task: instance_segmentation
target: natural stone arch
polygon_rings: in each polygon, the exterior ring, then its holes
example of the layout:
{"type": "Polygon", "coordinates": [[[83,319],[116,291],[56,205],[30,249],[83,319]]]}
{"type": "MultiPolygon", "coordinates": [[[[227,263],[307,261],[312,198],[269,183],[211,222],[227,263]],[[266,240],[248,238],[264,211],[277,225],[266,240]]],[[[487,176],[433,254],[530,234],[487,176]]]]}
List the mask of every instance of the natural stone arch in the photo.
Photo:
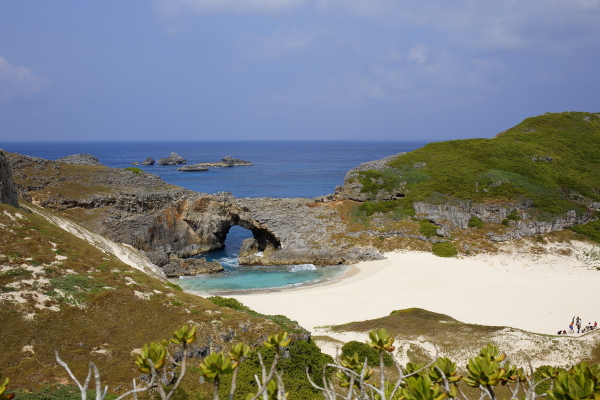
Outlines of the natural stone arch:
{"type": "Polygon", "coordinates": [[[230,214],[228,219],[223,219],[220,229],[215,232],[214,233],[219,243],[218,249],[221,249],[225,247],[225,241],[231,227],[235,226],[239,226],[251,231],[253,238],[244,240],[245,243],[249,240],[256,244],[253,248],[255,247],[257,251],[263,252],[268,249],[272,249],[274,251],[278,250],[281,246],[279,239],[271,232],[267,229],[261,227],[253,221],[240,218],[240,216],[236,214],[230,214]]]}

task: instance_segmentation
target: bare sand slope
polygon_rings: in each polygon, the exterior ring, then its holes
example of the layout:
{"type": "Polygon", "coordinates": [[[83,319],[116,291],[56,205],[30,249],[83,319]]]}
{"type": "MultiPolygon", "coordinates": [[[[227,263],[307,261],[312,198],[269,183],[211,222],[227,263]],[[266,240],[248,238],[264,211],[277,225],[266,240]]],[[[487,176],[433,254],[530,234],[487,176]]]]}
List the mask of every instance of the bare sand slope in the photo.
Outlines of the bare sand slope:
{"type": "Polygon", "coordinates": [[[496,326],[506,326],[544,334],[555,334],[560,329],[568,329],[572,316],[581,316],[584,325],[600,319],[600,271],[588,269],[577,255],[595,248],[590,245],[580,245],[572,256],[522,254],[518,249],[495,255],[481,255],[461,259],[437,257],[429,253],[414,252],[388,253],[385,260],[366,262],[354,265],[345,276],[334,283],[286,291],[233,296],[254,310],[267,314],[284,314],[311,331],[318,326],[331,325],[382,317],[394,310],[415,307],[446,314],[462,322],[496,326]]]}

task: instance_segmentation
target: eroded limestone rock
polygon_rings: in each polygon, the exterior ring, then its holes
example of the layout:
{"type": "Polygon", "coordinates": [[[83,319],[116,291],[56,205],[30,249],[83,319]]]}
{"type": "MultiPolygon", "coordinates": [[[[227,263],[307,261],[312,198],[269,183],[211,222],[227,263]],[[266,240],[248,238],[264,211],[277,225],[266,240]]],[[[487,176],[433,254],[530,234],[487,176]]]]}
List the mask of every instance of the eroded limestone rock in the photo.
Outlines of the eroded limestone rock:
{"type": "Polygon", "coordinates": [[[224,269],[218,261],[209,262],[204,258],[190,258],[188,259],[174,258],[167,264],[162,266],[162,270],[168,278],[173,278],[183,276],[192,276],[200,274],[210,274],[222,272],[224,269]]]}
{"type": "Polygon", "coordinates": [[[7,204],[17,208],[19,207],[18,200],[18,194],[13,181],[12,176],[12,169],[7,158],[4,150],[0,149],[0,202],[7,204]]]}

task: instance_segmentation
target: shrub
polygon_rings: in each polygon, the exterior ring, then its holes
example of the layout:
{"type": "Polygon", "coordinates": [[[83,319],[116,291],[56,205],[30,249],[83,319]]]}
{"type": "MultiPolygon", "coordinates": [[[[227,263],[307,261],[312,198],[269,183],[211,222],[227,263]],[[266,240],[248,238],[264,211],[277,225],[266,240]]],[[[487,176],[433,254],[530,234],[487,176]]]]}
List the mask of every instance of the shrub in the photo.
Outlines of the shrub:
{"type": "MultiPolygon", "coordinates": [[[[354,353],[357,353],[361,362],[366,358],[369,366],[379,366],[379,351],[370,347],[365,343],[360,342],[356,341],[350,341],[343,345],[342,349],[342,356],[347,356],[352,357],[354,353]]],[[[390,355],[386,351],[384,354],[384,365],[390,367],[394,365],[390,355]]]]}
{"type": "Polygon", "coordinates": [[[519,220],[521,219],[516,210],[512,210],[507,217],[508,220],[515,220],[513,221],[519,220]]]}
{"type": "Polygon", "coordinates": [[[422,234],[427,237],[431,237],[436,235],[437,227],[437,226],[427,220],[420,220],[419,222],[420,228],[419,230],[421,234],[422,234]]]}
{"type": "Polygon", "coordinates": [[[206,298],[216,305],[222,307],[226,307],[242,311],[252,311],[250,308],[244,305],[236,299],[232,298],[227,298],[219,296],[213,296],[206,298]]]}
{"type": "Polygon", "coordinates": [[[394,200],[390,201],[368,201],[361,204],[358,208],[359,211],[363,213],[367,216],[370,216],[375,213],[379,212],[384,213],[397,209],[402,203],[398,200],[394,200]]]}
{"type": "MultiPolygon", "coordinates": [[[[328,355],[323,353],[315,344],[300,340],[296,340],[289,345],[289,357],[281,357],[276,370],[283,372],[283,378],[285,389],[289,394],[288,399],[294,400],[319,398],[319,392],[310,385],[306,376],[306,368],[314,382],[322,382],[323,368],[328,363],[333,363],[333,359],[328,355]]],[[[246,399],[247,393],[255,393],[258,389],[254,375],[261,376],[261,372],[258,353],[260,353],[266,366],[271,365],[274,357],[274,349],[261,346],[254,351],[240,364],[236,391],[233,399],[240,400],[246,399]]],[[[220,394],[222,399],[226,399],[231,386],[231,379],[226,379],[221,383],[220,394]]],[[[327,377],[333,372],[333,368],[328,368],[326,372],[327,377]]]]}
{"type": "Polygon", "coordinates": [[[571,230],[579,234],[585,235],[595,242],[600,243],[600,220],[596,220],[598,221],[589,222],[585,224],[576,225],[569,228],[571,230]]]}
{"type": "Polygon", "coordinates": [[[453,257],[457,256],[458,252],[453,243],[449,242],[441,242],[433,244],[433,252],[436,256],[441,257],[453,257]]]}
{"type": "MultiPolygon", "coordinates": [[[[78,387],[58,384],[54,386],[45,386],[41,389],[33,392],[28,392],[22,389],[18,389],[14,391],[16,399],[23,400],[80,400],[82,396],[78,387]]],[[[96,399],[96,392],[93,390],[88,390],[87,393],[88,399],[96,399]]],[[[107,394],[105,400],[117,399],[117,396],[112,394],[107,394]]]]}
{"type": "Polygon", "coordinates": [[[144,172],[144,171],[139,168],[135,167],[127,167],[123,169],[132,172],[134,174],[138,175],[144,172]]]}
{"type": "Polygon", "coordinates": [[[470,221],[469,219],[468,227],[472,227],[480,229],[481,228],[483,228],[483,221],[479,218],[475,216],[471,216],[470,221]]]}

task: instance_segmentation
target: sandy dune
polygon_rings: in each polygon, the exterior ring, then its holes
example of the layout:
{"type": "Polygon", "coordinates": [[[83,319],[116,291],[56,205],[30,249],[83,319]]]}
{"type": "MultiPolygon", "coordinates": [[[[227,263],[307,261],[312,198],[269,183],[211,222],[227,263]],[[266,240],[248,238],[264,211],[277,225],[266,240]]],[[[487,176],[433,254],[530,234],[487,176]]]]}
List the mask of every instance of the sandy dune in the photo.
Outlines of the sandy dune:
{"type": "Polygon", "coordinates": [[[591,249],[590,245],[570,246],[576,253],[570,256],[522,254],[517,247],[511,252],[493,255],[481,255],[459,259],[437,257],[429,253],[414,252],[388,253],[385,260],[360,263],[352,267],[346,275],[334,283],[286,291],[232,296],[253,309],[266,314],[282,314],[298,321],[300,325],[310,330],[316,327],[376,318],[387,315],[393,310],[415,307],[449,315],[463,322],[513,327],[537,333],[554,334],[560,329],[568,329],[572,316],[580,316],[585,324],[600,319],[600,271],[588,269],[582,259],[583,252],[591,249]]]}

